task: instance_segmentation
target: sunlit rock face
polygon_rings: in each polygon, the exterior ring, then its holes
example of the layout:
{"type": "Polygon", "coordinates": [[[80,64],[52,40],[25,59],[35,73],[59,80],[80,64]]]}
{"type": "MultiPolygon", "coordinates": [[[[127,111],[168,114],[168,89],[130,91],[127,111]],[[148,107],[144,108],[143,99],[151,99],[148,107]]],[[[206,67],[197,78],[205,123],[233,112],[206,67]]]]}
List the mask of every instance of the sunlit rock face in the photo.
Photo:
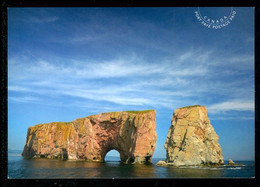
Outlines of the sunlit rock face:
{"type": "Polygon", "coordinates": [[[218,142],[219,138],[211,124],[208,118],[207,113],[206,107],[197,105],[196,106],[192,106],[180,108],[175,110],[173,115],[171,125],[167,137],[165,144],[166,154],[166,162],[168,165],[181,166],[186,165],[205,165],[224,164],[223,159],[222,150],[218,142]]]}
{"type": "Polygon", "coordinates": [[[153,154],[155,149],[157,137],[156,130],[156,121],[155,117],[156,113],[154,110],[149,110],[145,111],[130,111],[105,113],[89,116],[85,118],[80,118],[68,123],[60,122],[41,124],[28,128],[26,143],[22,155],[26,158],[60,158],[66,160],[78,160],[103,161],[106,155],[109,151],[114,149],[118,151],[120,154],[121,161],[127,163],[142,163],[151,162],[153,154]]]}

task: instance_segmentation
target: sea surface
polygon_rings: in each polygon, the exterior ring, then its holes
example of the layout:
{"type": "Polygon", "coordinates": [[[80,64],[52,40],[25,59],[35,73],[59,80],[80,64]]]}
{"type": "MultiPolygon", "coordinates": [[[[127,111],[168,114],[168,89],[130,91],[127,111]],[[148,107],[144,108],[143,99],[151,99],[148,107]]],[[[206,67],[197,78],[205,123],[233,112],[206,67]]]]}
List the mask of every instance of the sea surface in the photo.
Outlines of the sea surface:
{"type": "Polygon", "coordinates": [[[160,160],[165,160],[161,158],[153,158],[153,164],[147,165],[128,165],[121,163],[118,157],[107,156],[104,163],[100,163],[81,161],[68,161],[45,159],[37,159],[25,160],[18,152],[12,151],[14,152],[8,152],[8,178],[13,179],[26,178],[24,179],[56,178],[253,178],[255,175],[255,161],[238,161],[234,160],[235,162],[244,164],[241,166],[228,166],[226,160],[224,166],[212,168],[202,167],[184,167],[180,168],[168,167],[162,167],[154,165],[160,160]]]}

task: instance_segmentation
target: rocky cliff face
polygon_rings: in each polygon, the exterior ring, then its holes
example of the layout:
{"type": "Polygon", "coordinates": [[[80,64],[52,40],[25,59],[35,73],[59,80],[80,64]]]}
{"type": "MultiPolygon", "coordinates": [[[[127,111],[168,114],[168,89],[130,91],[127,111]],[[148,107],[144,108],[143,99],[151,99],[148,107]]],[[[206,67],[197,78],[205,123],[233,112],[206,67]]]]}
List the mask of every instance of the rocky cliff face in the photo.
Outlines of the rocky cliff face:
{"type": "Polygon", "coordinates": [[[60,158],[65,160],[69,159],[76,160],[103,161],[106,155],[109,151],[114,149],[118,151],[120,154],[121,161],[128,163],[140,163],[151,162],[152,157],[155,149],[157,137],[156,130],[156,121],[155,117],[156,113],[153,109],[148,111],[135,111],[117,112],[105,113],[89,116],[85,118],[77,119],[69,123],[59,122],[41,124],[28,128],[26,143],[22,155],[26,158],[60,158]]]}
{"type": "MultiPolygon", "coordinates": [[[[202,106],[191,106],[180,108],[175,110],[172,118],[172,122],[169,130],[165,144],[166,154],[166,162],[169,165],[179,166],[186,165],[194,165],[223,164],[222,150],[218,142],[218,136],[214,130],[208,118],[207,113],[206,107],[202,106]]],[[[159,163],[160,166],[163,163],[159,163]]]]}

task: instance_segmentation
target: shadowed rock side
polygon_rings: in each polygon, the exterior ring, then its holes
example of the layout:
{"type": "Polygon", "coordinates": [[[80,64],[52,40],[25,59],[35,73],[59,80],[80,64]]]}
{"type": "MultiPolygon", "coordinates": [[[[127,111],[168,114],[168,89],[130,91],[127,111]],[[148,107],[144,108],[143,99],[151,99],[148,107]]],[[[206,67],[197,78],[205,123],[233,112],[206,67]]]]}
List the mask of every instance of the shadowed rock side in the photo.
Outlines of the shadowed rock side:
{"type": "Polygon", "coordinates": [[[189,165],[216,165],[223,164],[222,150],[218,142],[218,136],[214,130],[208,118],[207,113],[206,107],[197,105],[196,106],[192,106],[180,108],[175,110],[172,119],[171,128],[170,126],[165,144],[166,154],[166,160],[158,163],[158,165],[188,166],[189,165]]]}
{"type": "Polygon", "coordinates": [[[26,143],[22,155],[26,158],[60,158],[66,160],[78,160],[103,161],[106,155],[109,151],[114,149],[118,151],[120,154],[121,161],[127,163],[150,163],[155,149],[157,137],[156,130],[156,121],[155,116],[156,114],[154,110],[148,110],[146,111],[135,111],[117,112],[105,113],[89,116],[85,118],[80,118],[68,123],[60,122],[41,124],[28,128],[26,143]]]}

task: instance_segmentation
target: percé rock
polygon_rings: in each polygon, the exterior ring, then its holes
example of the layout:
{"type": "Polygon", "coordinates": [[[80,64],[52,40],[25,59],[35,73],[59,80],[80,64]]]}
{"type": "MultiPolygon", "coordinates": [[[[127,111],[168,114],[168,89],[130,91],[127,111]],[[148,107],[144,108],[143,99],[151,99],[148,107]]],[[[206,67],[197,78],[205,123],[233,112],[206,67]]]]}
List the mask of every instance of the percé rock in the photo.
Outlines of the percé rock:
{"type": "Polygon", "coordinates": [[[165,147],[166,151],[166,160],[165,160],[168,165],[180,166],[197,165],[217,165],[224,164],[222,150],[218,142],[219,138],[211,124],[208,118],[207,113],[207,109],[203,106],[196,105],[194,106],[184,107],[175,110],[173,115],[171,124],[164,147],[165,147]]]}
{"type": "Polygon", "coordinates": [[[157,140],[156,127],[155,110],[147,110],[145,111],[129,111],[105,113],[94,115],[83,118],[77,119],[71,122],[56,122],[36,125],[28,128],[26,143],[22,155],[26,158],[60,158],[66,160],[80,160],[97,161],[102,162],[109,151],[114,149],[118,151],[122,162],[127,163],[151,163],[157,140]]]}

